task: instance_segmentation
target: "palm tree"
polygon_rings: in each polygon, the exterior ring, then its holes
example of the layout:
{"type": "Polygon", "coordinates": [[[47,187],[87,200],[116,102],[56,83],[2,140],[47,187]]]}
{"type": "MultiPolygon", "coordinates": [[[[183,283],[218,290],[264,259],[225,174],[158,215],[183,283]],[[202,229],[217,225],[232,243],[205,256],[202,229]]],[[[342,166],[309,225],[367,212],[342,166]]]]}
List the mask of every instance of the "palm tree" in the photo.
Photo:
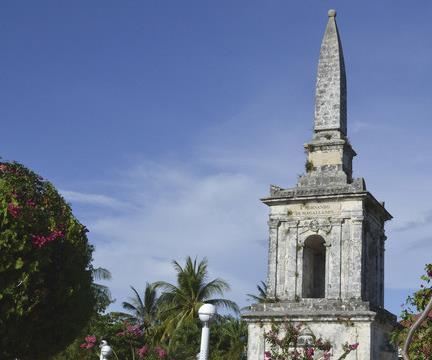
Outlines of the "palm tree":
{"type": "MultiPolygon", "coordinates": [[[[93,282],[93,289],[95,293],[96,299],[97,308],[98,312],[103,312],[113,301],[109,288],[105,285],[93,282]]],[[[111,280],[111,275],[110,271],[101,267],[96,268],[91,269],[93,280],[111,280]]]]}
{"type": "Polygon", "coordinates": [[[175,285],[162,281],[154,283],[156,287],[162,289],[162,293],[160,299],[162,305],[161,314],[165,322],[165,335],[180,327],[185,323],[196,321],[198,317],[198,309],[205,303],[209,303],[214,305],[218,308],[223,308],[234,311],[235,313],[239,312],[238,306],[233,302],[222,297],[225,291],[229,290],[230,288],[227,282],[221,279],[217,278],[207,282],[208,275],[207,264],[207,259],[197,262],[196,257],[193,261],[190,257],[186,257],[186,262],[183,268],[177,261],[173,261],[173,266],[177,273],[177,284],[175,285]]]}
{"type": "Polygon", "coordinates": [[[140,325],[145,329],[148,329],[156,323],[157,317],[158,308],[159,300],[157,296],[156,286],[153,284],[146,283],[143,299],[140,295],[136,289],[132,285],[131,288],[134,294],[134,297],[129,298],[130,302],[123,302],[122,305],[123,308],[128,311],[128,314],[122,313],[127,320],[133,323],[140,325]]]}
{"type": "Polygon", "coordinates": [[[270,298],[268,294],[268,289],[266,284],[264,281],[260,281],[261,285],[259,283],[257,286],[258,291],[258,295],[248,294],[247,295],[250,299],[257,302],[258,303],[270,303],[278,301],[276,300],[278,299],[270,298]]]}
{"type": "Polygon", "coordinates": [[[224,353],[224,358],[229,359],[243,359],[245,356],[245,352],[247,341],[247,326],[245,322],[240,319],[231,316],[227,316],[222,319],[221,325],[221,329],[219,341],[219,347],[224,353]]]}

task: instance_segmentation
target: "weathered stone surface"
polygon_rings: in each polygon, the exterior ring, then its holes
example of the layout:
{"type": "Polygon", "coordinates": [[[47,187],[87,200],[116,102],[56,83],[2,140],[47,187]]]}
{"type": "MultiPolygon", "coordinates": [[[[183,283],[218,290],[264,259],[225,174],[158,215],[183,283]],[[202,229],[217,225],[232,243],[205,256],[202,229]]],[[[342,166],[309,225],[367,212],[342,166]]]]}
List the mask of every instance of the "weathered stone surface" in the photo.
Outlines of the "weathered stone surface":
{"type": "Polygon", "coordinates": [[[342,48],[336,23],[335,16],[329,16],[328,22],[322,42],[318,67],[315,106],[315,131],[330,130],[339,130],[346,135],[347,125],[346,92],[346,78],[344,61],[342,48]]]}
{"type": "Polygon", "coordinates": [[[381,264],[383,256],[383,245],[379,246],[364,235],[374,233],[375,238],[382,239],[384,235],[383,223],[392,217],[367,191],[360,194],[346,194],[342,197],[316,196],[305,199],[301,198],[268,198],[264,200],[270,207],[269,234],[269,275],[268,279],[269,293],[272,297],[284,300],[304,297],[302,293],[304,273],[303,257],[305,241],[312,236],[318,235],[323,238],[326,249],[326,298],[333,299],[362,299],[383,307],[382,290],[383,267],[381,264]]]}
{"type": "Polygon", "coordinates": [[[300,315],[290,315],[261,317],[259,323],[251,320],[248,325],[249,334],[248,343],[248,359],[258,360],[262,360],[264,352],[270,350],[264,339],[264,333],[269,331],[272,322],[283,322],[290,321],[295,324],[299,323],[311,330],[314,335],[328,340],[334,345],[332,353],[334,358],[338,358],[343,352],[342,347],[346,342],[350,343],[357,342],[360,344],[357,351],[351,353],[345,358],[349,360],[397,360],[394,350],[388,342],[387,335],[391,328],[387,319],[378,313],[370,312],[357,312],[355,313],[331,314],[317,313],[300,315]]]}
{"type": "Polygon", "coordinates": [[[266,346],[263,335],[271,321],[291,321],[307,325],[316,335],[329,340],[335,345],[335,354],[339,353],[344,342],[361,344],[357,352],[349,355],[347,359],[373,360],[396,359],[396,352],[388,345],[388,335],[396,321],[396,317],[384,310],[384,223],[392,218],[388,211],[367,191],[363,178],[352,179],[352,159],[356,155],[346,136],[346,100],[345,71],[341,45],[335,21],[335,11],[329,11],[329,18],[321,49],[318,72],[314,135],[312,141],[305,145],[307,156],[306,173],[299,178],[297,186],[286,189],[272,185],[270,189],[270,195],[262,200],[270,208],[269,227],[268,295],[275,303],[253,305],[242,316],[249,324],[249,337],[248,360],[262,360],[266,346]]]}

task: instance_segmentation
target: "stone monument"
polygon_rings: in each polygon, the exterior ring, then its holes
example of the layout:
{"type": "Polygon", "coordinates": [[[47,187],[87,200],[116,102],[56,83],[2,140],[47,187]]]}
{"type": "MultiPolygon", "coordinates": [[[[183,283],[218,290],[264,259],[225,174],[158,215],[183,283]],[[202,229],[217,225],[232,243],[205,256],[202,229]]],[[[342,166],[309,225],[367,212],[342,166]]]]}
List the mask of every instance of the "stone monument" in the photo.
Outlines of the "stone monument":
{"type": "Polygon", "coordinates": [[[243,315],[248,324],[248,360],[262,360],[267,349],[264,335],[271,323],[288,321],[302,324],[316,336],[328,340],[333,344],[335,357],[342,353],[342,344],[359,342],[358,350],[349,354],[347,359],[370,360],[397,359],[397,354],[387,338],[396,322],[396,317],[384,309],[384,245],[386,238],[383,224],[392,217],[385,207],[366,188],[364,178],[352,178],[352,160],[356,154],[347,137],[346,76],[341,42],[335,18],[337,13],[330,9],[328,22],[321,46],[317,77],[313,138],[305,147],[307,157],[305,175],[300,177],[295,187],[286,189],[271,185],[270,195],[262,200],[269,208],[269,246],[267,288],[270,302],[252,305],[243,315]]]}

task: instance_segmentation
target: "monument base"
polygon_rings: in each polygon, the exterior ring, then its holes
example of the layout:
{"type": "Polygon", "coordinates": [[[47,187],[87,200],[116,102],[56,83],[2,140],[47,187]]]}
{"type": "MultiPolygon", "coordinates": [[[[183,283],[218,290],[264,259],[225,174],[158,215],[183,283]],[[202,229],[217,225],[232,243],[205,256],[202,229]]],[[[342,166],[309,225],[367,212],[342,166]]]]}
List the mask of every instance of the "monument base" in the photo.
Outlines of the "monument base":
{"type": "Polygon", "coordinates": [[[359,343],[357,350],[350,353],[345,359],[350,360],[398,360],[397,351],[389,342],[389,335],[396,325],[396,316],[383,309],[370,310],[368,303],[362,302],[344,304],[336,301],[334,302],[305,299],[300,302],[284,303],[273,303],[252,305],[249,310],[242,315],[243,319],[248,323],[248,360],[263,360],[265,351],[270,350],[264,339],[264,334],[270,330],[272,323],[279,323],[290,322],[294,324],[301,324],[312,332],[316,338],[327,340],[332,344],[332,358],[336,359],[343,354],[343,345],[346,343],[350,344],[359,343]]]}

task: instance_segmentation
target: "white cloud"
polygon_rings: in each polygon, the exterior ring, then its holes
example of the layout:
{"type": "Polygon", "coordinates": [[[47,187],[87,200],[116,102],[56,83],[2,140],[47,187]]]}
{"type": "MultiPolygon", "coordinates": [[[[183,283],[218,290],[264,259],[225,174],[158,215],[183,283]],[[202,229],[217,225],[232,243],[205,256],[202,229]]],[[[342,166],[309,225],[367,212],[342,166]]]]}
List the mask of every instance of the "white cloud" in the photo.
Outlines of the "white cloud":
{"type": "Polygon", "coordinates": [[[112,214],[101,212],[100,216],[88,223],[90,239],[96,244],[95,261],[97,265],[108,268],[113,273],[113,279],[109,284],[115,297],[121,300],[129,295],[129,284],[141,290],[147,281],[165,280],[174,281],[174,272],[170,261],[174,259],[181,261],[187,256],[208,257],[210,272],[213,277],[224,277],[232,286],[233,292],[227,295],[244,304],[246,292],[253,292],[256,283],[265,277],[265,267],[267,256],[267,250],[260,241],[266,239],[266,209],[259,201],[257,195],[263,193],[264,187],[249,176],[232,173],[215,173],[198,176],[183,169],[146,163],[128,171],[126,177],[118,180],[120,186],[127,182],[132,190],[126,197],[125,202],[134,202],[135,210],[112,214]],[[140,184],[140,191],[135,187],[140,184]]]}
{"type": "MultiPolygon", "coordinates": [[[[267,250],[267,208],[257,200],[266,194],[270,183],[283,186],[294,186],[296,175],[302,172],[304,159],[302,144],[311,136],[300,126],[302,114],[285,122],[285,113],[267,117],[264,110],[278,107],[267,103],[244,112],[198,136],[195,153],[191,154],[187,163],[163,161],[158,162],[136,161],[134,166],[122,169],[111,176],[109,191],[102,187],[85,194],[73,191],[63,192],[68,200],[78,204],[77,211],[83,211],[79,205],[94,205],[97,211],[81,219],[90,229],[90,240],[96,244],[95,263],[112,271],[114,279],[108,284],[117,300],[116,308],[130,295],[129,284],[141,290],[147,281],[165,280],[174,281],[174,273],[170,260],[181,260],[188,256],[208,257],[211,277],[223,277],[231,284],[233,291],[228,295],[242,306],[246,304],[246,293],[254,293],[256,284],[266,278],[267,250]]],[[[385,127],[359,121],[353,128],[361,134],[372,132],[367,137],[358,135],[354,145],[361,155],[354,165],[356,171],[365,177],[375,196],[386,201],[395,218],[387,227],[389,239],[386,248],[386,287],[393,289],[404,289],[416,287],[425,262],[430,262],[430,252],[417,250],[416,241],[420,241],[424,249],[429,233],[426,216],[418,218],[417,214],[430,214],[424,195],[429,189],[428,173],[410,168],[410,162],[400,161],[394,167],[393,160],[396,151],[401,151],[398,137],[386,137],[385,149],[391,147],[392,151],[383,151],[382,141],[370,141],[373,135],[380,139],[386,134],[385,127]],[[397,231],[409,223],[409,231],[397,231]],[[400,191],[413,182],[407,193],[400,191]]],[[[402,302],[402,298],[392,302],[398,304],[402,302]]]]}
{"type": "Polygon", "coordinates": [[[66,190],[59,190],[62,195],[68,202],[84,204],[96,206],[100,206],[114,208],[130,208],[132,205],[103,194],[83,193],[74,191],[66,190]]]}

